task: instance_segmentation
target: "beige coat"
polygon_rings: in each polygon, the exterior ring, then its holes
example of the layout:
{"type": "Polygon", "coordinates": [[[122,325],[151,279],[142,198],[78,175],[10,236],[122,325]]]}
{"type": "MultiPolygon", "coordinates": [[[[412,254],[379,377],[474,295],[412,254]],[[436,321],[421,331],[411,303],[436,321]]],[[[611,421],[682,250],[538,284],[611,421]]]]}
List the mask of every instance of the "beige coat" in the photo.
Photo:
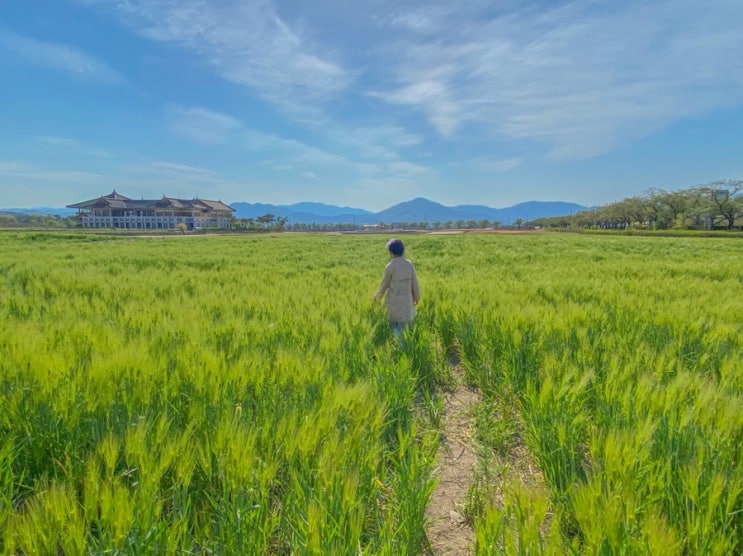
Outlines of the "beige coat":
{"type": "Polygon", "coordinates": [[[415,306],[420,298],[420,290],[417,276],[414,265],[407,259],[401,256],[392,258],[386,267],[379,289],[375,295],[376,300],[381,299],[386,293],[385,304],[388,313],[388,317],[391,322],[409,322],[413,320],[416,314],[415,306]]]}

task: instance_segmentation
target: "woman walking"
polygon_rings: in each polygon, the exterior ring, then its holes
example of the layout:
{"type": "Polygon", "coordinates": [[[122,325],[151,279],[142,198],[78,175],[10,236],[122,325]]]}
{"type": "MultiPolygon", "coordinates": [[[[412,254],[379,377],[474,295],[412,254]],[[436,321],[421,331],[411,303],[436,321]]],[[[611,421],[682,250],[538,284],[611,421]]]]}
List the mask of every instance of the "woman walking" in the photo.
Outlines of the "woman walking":
{"type": "Polygon", "coordinates": [[[390,254],[391,260],[386,266],[380,286],[374,297],[376,302],[386,295],[385,302],[389,322],[399,342],[402,338],[402,331],[410,326],[416,314],[416,306],[420,298],[420,290],[417,275],[413,263],[404,257],[404,243],[398,239],[391,239],[385,244],[390,254]]]}

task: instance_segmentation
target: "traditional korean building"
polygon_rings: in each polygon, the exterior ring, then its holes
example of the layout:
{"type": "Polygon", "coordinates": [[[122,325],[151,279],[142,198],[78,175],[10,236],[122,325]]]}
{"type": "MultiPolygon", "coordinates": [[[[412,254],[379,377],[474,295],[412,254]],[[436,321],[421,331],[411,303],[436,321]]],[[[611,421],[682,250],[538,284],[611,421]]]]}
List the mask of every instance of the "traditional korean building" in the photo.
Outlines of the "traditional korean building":
{"type": "Polygon", "coordinates": [[[119,194],[114,190],[111,194],[87,201],[68,205],[67,208],[78,209],[78,216],[84,228],[116,228],[152,230],[163,229],[176,229],[181,222],[190,230],[205,228],[231,228],[235,209],[221,202],[198,199],[185,200],[167,197],[157,200],[134,200],[119,194]]]}

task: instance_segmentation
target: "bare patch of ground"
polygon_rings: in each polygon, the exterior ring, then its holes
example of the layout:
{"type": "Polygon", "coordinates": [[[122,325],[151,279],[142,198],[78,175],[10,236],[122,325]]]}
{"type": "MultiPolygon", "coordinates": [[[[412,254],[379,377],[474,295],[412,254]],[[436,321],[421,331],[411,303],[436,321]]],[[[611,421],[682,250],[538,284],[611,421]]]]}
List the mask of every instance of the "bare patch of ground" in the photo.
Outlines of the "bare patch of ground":
{"type": "Polygon", "coordinates": [[[473,446],[474,425],[470,416],[470,408],[481,400],[479,392],[462,384],[462,376],[457,376],[457,386],[454,391],[447,393],[445,400],[439,463],[436,473],[438,484],[430,498],[426,513],[428,524],[427,534],[432,554],[449,556],[474,554],[474,532],[464,516],[464,507],[468,490],[477,461],[473,446]]]}
{"type": "MultiPolygon", "coordinates": [[[[483,485],[493,503],[502,509],[504,502],[504,487],[515,482],[531,488],[544,489],[545,485],[542,473],[519,433],[515,431],[511,439],[511,446],[506,453],[491,453],[487,462],[479,461],[475,448],[475,435],[474,408],[482,401],[480,393],[476,388],[466,385],[461,367],[452,363],[451,368],[456,381],[456,387],[446,394],[441,428],[442,432],[438,466],[436,472],[437,486],[430,498],[426,513],[428,523],[427,532],[431,554],[435,556],[467,556],[475,553],[475,536],[470,522],[465,517],[465,507],[470,486],[475,481],[479,466],[486,465],[491,469],[497,470],[489,485],[483,485]]],[[[551,520],[549,514],[542,525],[542,535],[547,536],[551,520]]],[[[504,419],[518,429],[514,416],[498,415],[495,419],[504,419]]]]}

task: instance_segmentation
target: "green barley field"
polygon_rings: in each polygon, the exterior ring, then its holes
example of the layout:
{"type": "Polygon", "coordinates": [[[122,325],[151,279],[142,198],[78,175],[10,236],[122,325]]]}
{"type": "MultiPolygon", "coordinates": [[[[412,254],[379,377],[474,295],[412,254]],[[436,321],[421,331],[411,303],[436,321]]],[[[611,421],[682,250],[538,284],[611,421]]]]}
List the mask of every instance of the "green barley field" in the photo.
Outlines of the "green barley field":
{"type": "Polygon", "coordinates": [[[471,478],[466,514],[474,532],[473,554],[639,554],[726,555],[743,553],[743,240],[718,238],[664,238],[570,235],[407,235],[406,254],[416,263],[423,294],[416,325],[398,347],[386,324],[382,307],[371,302],[386,262],[385,235],[266,235],[127,238],[64,232],[3,232],[0,245],[0,554],[236,554],[427,555],[425,507],[435,484],[442,394],[454,386],[454,367],[483,397],[472,413],[480,465],[471,478]],[[508,480],[503,456],[517,444],[526,448],[541,482],[508,480]]]}

